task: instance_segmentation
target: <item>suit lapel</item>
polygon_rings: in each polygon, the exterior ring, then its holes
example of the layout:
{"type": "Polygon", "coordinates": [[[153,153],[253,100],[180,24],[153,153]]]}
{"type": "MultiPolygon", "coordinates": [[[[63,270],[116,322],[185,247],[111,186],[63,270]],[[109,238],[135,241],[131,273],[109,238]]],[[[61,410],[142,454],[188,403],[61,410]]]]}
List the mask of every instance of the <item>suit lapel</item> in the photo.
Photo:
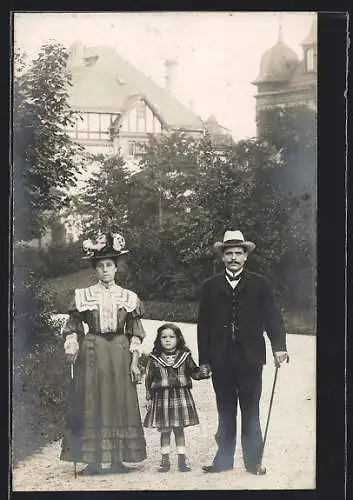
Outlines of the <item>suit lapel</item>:
{"type": "Polygon", "coordinates": [[[246,269],[244,269],[242,275],[242,277],[238,284],[236,288],[238,294],[242,292],[246,287],[249,282],[250,278],[251,280],[251,276],[249,273],[246,269]]]}
{"type": "Polygon", "coordinates": [[[226,295],[231,295],[232,293],[232,289],[225,276],[225,274],[226,273],[222,272],[215,277],[215,288],[218,290],[223,291],[221,292],[228,294],[226,295]]]}

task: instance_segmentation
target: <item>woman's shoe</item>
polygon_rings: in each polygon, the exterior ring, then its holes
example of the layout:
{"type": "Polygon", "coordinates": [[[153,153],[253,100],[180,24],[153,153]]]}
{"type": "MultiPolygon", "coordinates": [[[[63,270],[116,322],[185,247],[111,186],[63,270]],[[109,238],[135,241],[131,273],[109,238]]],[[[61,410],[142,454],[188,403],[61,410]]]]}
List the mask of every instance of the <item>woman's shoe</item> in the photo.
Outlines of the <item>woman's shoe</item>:
{"type": "Polygon", "coordinates": [[[168,472],[170,469],[170,465],[169,454],[163,454],[161,460],[161,462],[157,470],[159,472],[168,472]]]}
{"type": "Polygon", "coordinates": [[[108,469],[108,473],[119,474],[127,473],[131,472],[132,469],[126,466],[122,463],[116,463],[111,465],[110,469],[108,469]]]}
{"type": "Polygon", "coordinates": [[[186,472],[191,471],[191,467],[188,465],[186,457],[184,454],[178,454],[178,470],[181,472],[186,472]]]}
{"type": "Polygon", "coordinates": [[[77,473],[78,476],[87,476],[100,474],[102,469],[101,469],[100,465],[94,464],[88,464],[86,467],[77,473]]]}

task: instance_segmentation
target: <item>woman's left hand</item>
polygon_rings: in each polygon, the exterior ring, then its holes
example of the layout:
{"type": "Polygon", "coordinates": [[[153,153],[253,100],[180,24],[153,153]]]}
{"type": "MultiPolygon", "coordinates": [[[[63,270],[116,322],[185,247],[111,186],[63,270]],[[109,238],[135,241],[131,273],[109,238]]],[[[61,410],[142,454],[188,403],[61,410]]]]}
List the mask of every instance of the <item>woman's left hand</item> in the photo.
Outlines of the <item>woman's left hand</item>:
{"type": "Polygon", "coordinates": [[[130,367],[130,372],[132,383],[133,383],[137,384],[141,382],[141,374],[140,370],[137,365],[133,364],[130,367]]]}

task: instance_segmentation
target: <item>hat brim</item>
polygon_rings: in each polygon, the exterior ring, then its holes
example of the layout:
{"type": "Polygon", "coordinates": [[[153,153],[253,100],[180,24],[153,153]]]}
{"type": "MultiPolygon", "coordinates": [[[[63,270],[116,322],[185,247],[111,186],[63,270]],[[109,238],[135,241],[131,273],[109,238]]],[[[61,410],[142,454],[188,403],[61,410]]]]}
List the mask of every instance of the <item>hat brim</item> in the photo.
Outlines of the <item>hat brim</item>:
{"type": "Polygon", "coordinates": [[[245,249],[249,253],[253,251],[256,247],[255,243],[254,243],[250,241],[245,241],[243,242],[224,242],[226,243],[220,242],[216,242],[214,245],[214,250],[219,256],[223,253],[225,248],[236,247],[240,247],[245,249]]]}
{"type": "Polygon", "coordinates": [[[129,250],[123,250],[120,252],[113,252],[102,254],[95,254],[87,256],[82,257],[82,259],[87,260],[95,260],[93,261],[99,260],[113,258],[117,258],[125,254],[129,253],[129,250]]]}

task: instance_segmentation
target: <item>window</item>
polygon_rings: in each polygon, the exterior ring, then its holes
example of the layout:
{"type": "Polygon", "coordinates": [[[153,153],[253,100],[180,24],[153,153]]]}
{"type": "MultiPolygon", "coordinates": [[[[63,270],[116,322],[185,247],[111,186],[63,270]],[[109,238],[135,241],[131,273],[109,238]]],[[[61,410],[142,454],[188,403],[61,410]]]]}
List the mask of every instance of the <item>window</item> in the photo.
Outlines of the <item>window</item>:
{"type": "Polygon", "coordinates": [[[90,131],[92,131],[99,132],[100,128],[100,115],[97,113],[89,113],[89,127],[90,131]]]}
{"type": "Polygon", "coordinates": [[[310,72],[314,71],[314,50],[311,48],[306,51],[306,58],[305,56],[306,62],[306,71],[310,72]]]}
{"type": "Polygon", "coordinates": [[[118,115],[114,114],[100,113],[78,113],[75,125],[67,128],[67,132],[71,138],[77,139],[108,140],[110,137],[109,129],[112,123],[118,115]]]}
{"type": "Polygon", "coordinates": [[[162,130],[160,121],[155,117],[157,116],[154,116],[154,132],[157,133],[161,133],[161,129],[162,130]]]}
{"type": "Polygon", "coordinates": [[[108,114],[101,114],[100,117],[100,123],[101,131],[104,132],[108,132],[109,127],[111,126],[112,120],[112,116],[108,114]]]}
{"type": "Polygon", "coordinates": [[[154,116],[150,108],[147,107],[146,110],[146,132],[149,133],[153,133],[154,131],[154,124],[153,126],[154,120],[154,116]]]}
{"type": "Polygon", "coordinates": [[[139,132],[144,132],[146,129],[146,115],[145,110],[146,112],[145,105],[142,103],[136,107],[136,130],[139,132]]]}
{"type": "Polygon", "coordinates": [[[87,113],[83,113],[79,115],[77,122],[77,138],[80,139],[87,139],[88,137],[89,130],[88,123],[88,115],[87,113]]]}
{"type": "Polygon", "coordinates": [[[139,143],[135,141],[129,141],[128,146],[128,152],[129,156],[136,157],[140,157],[144,155],[145,151],[144,145],[143,143],[139,143]]]}

